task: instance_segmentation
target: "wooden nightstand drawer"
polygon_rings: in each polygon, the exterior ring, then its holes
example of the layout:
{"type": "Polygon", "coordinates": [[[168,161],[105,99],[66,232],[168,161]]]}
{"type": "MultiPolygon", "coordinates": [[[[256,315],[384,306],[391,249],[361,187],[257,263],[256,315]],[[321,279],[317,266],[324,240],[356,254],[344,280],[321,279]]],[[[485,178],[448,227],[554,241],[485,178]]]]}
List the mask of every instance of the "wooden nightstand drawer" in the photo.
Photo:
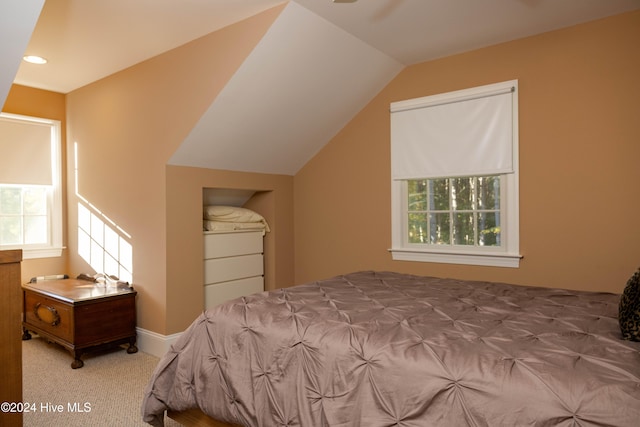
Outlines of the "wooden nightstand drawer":
{"type": "Polygon", "coordinates": [[[69,305],[42,295],[30,292],[25,292],[25,318],[28,323],[54,335],[70,343],[73,343],[73,307],[69,305]]]}

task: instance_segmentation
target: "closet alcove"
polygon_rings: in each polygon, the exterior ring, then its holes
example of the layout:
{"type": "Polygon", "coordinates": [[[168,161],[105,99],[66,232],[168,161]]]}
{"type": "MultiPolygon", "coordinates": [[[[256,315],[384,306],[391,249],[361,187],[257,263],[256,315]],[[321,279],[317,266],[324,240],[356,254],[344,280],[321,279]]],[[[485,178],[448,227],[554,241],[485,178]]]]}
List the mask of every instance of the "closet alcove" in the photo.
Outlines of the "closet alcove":
{"type": "Polygon", "coordinates": [[[204,309],[211,308],[225,301],[265,290],[265,239],[270,231],[267,219],[268,215],[261,212],[269,209],[269,192],[241,189],[203,188],[203,269],[204,309]]]}

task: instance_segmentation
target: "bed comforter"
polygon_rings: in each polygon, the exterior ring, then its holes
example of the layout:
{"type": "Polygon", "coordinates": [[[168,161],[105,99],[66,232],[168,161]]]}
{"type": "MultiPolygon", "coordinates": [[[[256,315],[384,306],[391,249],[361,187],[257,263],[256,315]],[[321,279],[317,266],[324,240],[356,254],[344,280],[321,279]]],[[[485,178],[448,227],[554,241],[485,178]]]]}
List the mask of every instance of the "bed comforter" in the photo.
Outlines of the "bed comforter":
{"type": "Polygon", "coordinates": [[[159,363],[145,391],[142,413],[145,422],[162,426],[163,412],[197,407],[214,418],[249,426],[523,426],[640,426],[640,343],[621,340],[617,319],[619,295],[412,276],[388,272],[361,272],[237,299],[208,310],[196,319],[159,363]]]}

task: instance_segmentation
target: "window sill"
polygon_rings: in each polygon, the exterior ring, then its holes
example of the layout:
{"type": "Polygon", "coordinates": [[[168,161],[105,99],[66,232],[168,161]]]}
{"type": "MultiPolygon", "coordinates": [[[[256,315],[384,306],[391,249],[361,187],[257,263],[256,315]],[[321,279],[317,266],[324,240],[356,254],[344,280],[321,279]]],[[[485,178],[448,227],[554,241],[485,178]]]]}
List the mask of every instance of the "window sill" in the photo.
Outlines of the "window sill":
{"type": "Polygon", "coordinates": [[[437,263],[458,264],[501,267],[514,268],[519,268],[519,262],[523,255],[498,252],[480,254],[458,251],[433,251],[415,250],[403,248],[393,248],[388,250],[392,253],[392,259],[402,261],[429,262],[437,263]]]}
{"type": "Polygon", "coordinates": [[[30,259],[49,258],[56,257],[60,257],[64,248],[60,247],[53,248],[31,248],[9,247],[2,247],[1,250],[8,249],[22,249],[22,260],[30,259]]]}

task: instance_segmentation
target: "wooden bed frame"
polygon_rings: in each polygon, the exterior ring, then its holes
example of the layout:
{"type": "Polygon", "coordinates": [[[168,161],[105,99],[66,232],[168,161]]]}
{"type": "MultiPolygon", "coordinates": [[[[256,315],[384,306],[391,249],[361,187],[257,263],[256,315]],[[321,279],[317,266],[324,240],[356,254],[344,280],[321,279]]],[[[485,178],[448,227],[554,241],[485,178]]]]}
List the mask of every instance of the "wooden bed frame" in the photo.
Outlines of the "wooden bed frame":
{"type": "Polygon", "coordinates": [[[178,412],[176,411],[167,411],[167,416],[173,420],[185,426],[192,427],[243,427],[236,424],[232,424],[215,420],[204,413],[199,409],[194,409],[196,408],[178,412]]]}

